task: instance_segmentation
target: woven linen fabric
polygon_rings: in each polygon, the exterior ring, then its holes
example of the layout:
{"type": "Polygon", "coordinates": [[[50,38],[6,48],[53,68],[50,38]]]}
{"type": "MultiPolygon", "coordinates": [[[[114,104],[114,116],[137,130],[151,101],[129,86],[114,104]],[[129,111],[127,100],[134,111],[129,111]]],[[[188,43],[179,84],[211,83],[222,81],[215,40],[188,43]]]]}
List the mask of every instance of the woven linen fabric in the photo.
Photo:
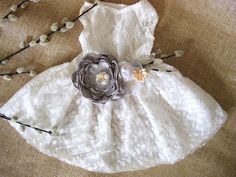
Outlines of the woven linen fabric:
{"type": "MultiPolygon", "coordinates": [[[[175,176],[189,176],[187,175],[196,176],[205,176],[209,175],[220,176],[233,176],[235,173],[234,169],[235,163],[235,158],[233,155],[233,149],[235,148],[234,139],[235,138],[233,129],[235,125],[233,117],[234,110],[233,106],[235,100],[233,80],[233,56],[234,58],[233,48],[230,51],[230,47],[233,47],[233,40],[229,39],[227,34],[222,33],[223,37],[228,40],[223,40],[223,43],[221,47],[219,41],[216,50],[214,47],[214,37],[217,42],[222,36],[215,36],[213,35],[211,43],[206,43],[210,41],[205,39],[205,49],[204,46],[204,42],[200,43],[204,39],[198,39],[195,33],[190,24],[181,24],[189,26],[190,30],[183,31],[183,29],[178,29],[178,23],[174,24],[171,14],[165,12],[160,13],[161,9],[170,10],[174,5],[181,8],[181,5],[187,9],[186,4],[178,4],[178,6],[173,2],[167,5],[165,4],[158,4],[151,2],[157,9],[160,15],[161,23],[158,28],[163,27],[158,32],[157,41],[159,37],[163,44],[159,42],[154,46],[156,47],[165,46],[167,51],[173,49],[181,47],[188,49],[187,52],[188,60],[183,60],[173,61],[172,64],[182,71],[187,76],[195,81],[215,97],[225,108],[230,115],[229,119],[222,130],[218,134],[217,136],[210,141],[208,145],[200,150],[200,154],[194,155],[181,162],[173,166],[166,166],[154,168],[146,171],[140,172],[122,174],[119,176],[132,176],[136,175],[144,176],[142,175],[151,176],[164,175],[175,176]],[[204,55],[210,60],[209,58],[214,58],[214,65],[212,59],[207,66],[203,65],[205,58],[200,56],[200,54],[204,55]],[[219,72],[224,75],[223,83],[229,83],[225,84],[220,83],[221,80],[214,77],[220,75],[219,72]],[[228,64],[222,63],[224,64],[218,62],[223,56],[230,62],[228,64]],[[227,48],[229,53],[221,53],[222,51],[218,47],[227,48]],[[197,44],[193,44],[195,40],[199,40],[197,44]],[[209,65],[215,69],[213,72],[209,66],[209,65]],[[213,51],[218,52],[217,57],[213,51]],[[190,168],[195,168],[194,173],[190,168]],[[161,18],[164,20],[169,20],[163,22],[161,18]],[[164,36],[159,35],[162,32],[164,36]],[[168,25],[167,29],[164,27],[168,25]],[[189,48],[193,49],[191,52],[189,48]],[[198,45],[201,45],[200,49],[198,45]],[[227,87],[224,89],[221,87],[227,87]],[[205,148],[211,148],[209,149],[204,149],[205,148]],[[164,42],[166,40],[169,42],[164,42]],[[232,77],[229,76],[230,73],[232,77]]],[[[79,176],[77,175],[86,176],[99,176],[99,174],[95,174],[82,171],[72,167],[67,166],[47,157],[40,155],[31,148],[26,145],[22,147],[25,142],[18,138],[18,143],[14,142],[17,140],[12,140],[12,136],[17,136],[13,131],[11,135],[9,133],[11,129],[3,122],[4,130],[1,126],[1,137],[3,149],[7,149],[1,152],[3,170],[1,170],[3,176],[54,176],[63,176],[63,174],[69,176],[79,176]],[[51,161],[55,162],[55,165],[49,165],[51,169],[55,169],[61,165],[65,168],[58,171],[48,169],[43,171],[41,169],[46,167],[51,161]],[[38,154],[42,161],[47,158],[50,162],[38,163],[38,158],[36,159],[33,155],[38,154]],[[13,153],[9,153],[9,149],[14,148],[11,152],[15,150],[14,147],[21,148],[13,153]],[[18,157],[20,156],[21,161],[18,160],[15,164],[10,164],[18,157]],[[69,172],[66,170],[73,168],[75,170],[69,172]],[[34,154],[29,154],[28,149],[30,149],[34,154]],[[34,159],[34,161],[30,161],[29,159],[34,159]],[[31,165],[32,162],[36,162],[35,163],[31,165]]],[[[15,67],[25,63],[29,62],[28,65],[33,67],[32,60],[36,63],[36,67],[43,70],[48,67],[46,64],[37,64],[40,62],[36,59],[32,58],[36,52],[34,50],[30,58],[31,58],[31,62],[26,60],[23,56],[16,59],[15,67]],[[45,68],[41,66],[46,66],[45,68]]],[[[59,55],[60,50],[55,51],[51,49],[51,54],[50,51],[50,47],[45,48],[41,48],[43,54],[48,50],[47,55],[52,57],[46,57],[50,62],[49,66],[63,62],[58,60],[58,63],[53,63],[59,55]],[[52,51],[58,54],[52,55],[52,51]]],[[[1,93],[5,95],[7,94],[3,92],[5,88],[9,90],[13,88],[17,91],[23,83],[17,83],[19,88],[3,81],[4,86],[1,93]]],[[[233,22],[229,20],[224,25],[229,27],[228,32],[232,32],[230,28],[233,22]]],[[[190,23],[188,15],[179,14],[179,19],[181,16],[185,20],[190,23]]],[[[204,33],[207,39],[206,31],[202,31],[199,27],[197,28],[201,33],[201,38],[204,33]]],[[[61,47],[64,47],[66,40],[61,39],[61,47]]],[[[8,30],[4,29],[2,30],[7,35],[8,30]]],[[[30,78],[23,77],[23,82],[30,78]]],[[[14,45],[9,45],[12,47],[12,51],[18,47],[14,48],[14,45]]],[[[12,60],[12,70],[14,67],[14,60],[12,60]]],[[[9,94],[8,98],[5,98],[5,102],[9,98],[11,93],[7,93],[9,94]]],[[[69,31],[66,38],[71,35],[69,31]]],[[[41,60],[48,60],[41,56],[37,56],[45,59],[41,60]]],[[[73,32],[77,34],[78,29],[73,32]]],[[[74,53],[76,56],[77,52],[75,49],[74,53]]],[[[0,34],[3,40],[4,35],[0,34]]],[[[56,40],[56,35],[52,39],[56,40]]],[[[65,61],[65,57],[60,59],[65,61]]],[[[0,99],[4,101],[4,96],[0,99]]],[[[75,47],[72,42],[71,46],[75,47]]],[[[5,45],[1,47],[5,49],[5,45]]],[[[18,81],[22,81],[21,77],[18,81]]],[[[11,90],[12,94],[15,90],[11,90]]],[[[29,32],[24,35],[29,35],[29,32]]],[[[59,48],[59,43],[56,44],[59,48]]],[[[212,7],[210,3],[209,8],[212,7]]],[[[45,61],[40,63],[46,63],[45,61]]],[[[118,3],[123,3],[119,1],[118,3]]],[[[174,16],[177,14],[172,14],[174,16]]]]}

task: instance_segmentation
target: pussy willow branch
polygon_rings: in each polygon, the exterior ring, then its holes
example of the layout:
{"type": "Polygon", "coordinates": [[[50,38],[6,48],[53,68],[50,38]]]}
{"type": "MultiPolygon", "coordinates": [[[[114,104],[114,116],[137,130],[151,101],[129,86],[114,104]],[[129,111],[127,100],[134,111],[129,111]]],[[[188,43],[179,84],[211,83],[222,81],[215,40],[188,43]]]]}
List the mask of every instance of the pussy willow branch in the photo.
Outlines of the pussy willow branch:
{"type": "MultiPolygon", "coordinates": [[[[170,58],[172,58],[176,57],[176,55],[174,52],[173,54],[165,55],[159,57],[159,59],[163,60],[164,61],[170,58]]],[[[144,64],[141,66],[146,67],[154,63],[154,61],[149,62],[151,63],[144,64]]]]}
{"type": "MultiPolygon", "coordinates": [[[[15,55],[25,50],[30,47],[29,44],[28,45],[21,49],[17,51],[12,54],[8,55],[10,56],[5,57],[2,59],[0,59],[0,63],[1,62],[5,60],[8,60],[9,59],[15,55]]],[[[81,17],[87,13],[91,10],[98,5],[98,3],[94,3],[90,8],[85,11],[77,17],[72,20],[72,22],[75,22],[76,21],[81,17]]],[[[51,32],[47,33],[47,36],[51,36],[52,35],[58,31],[60,31],[63,27],[67,26],[65,24],[63,25],[62,26],[58,28],[58,30],[54,32],[55,31],[49,31],[51,32]]],[[[40,39],[36,40],[36,43],[39,43],[40,41],[40,39]]]]}
{"type": "Polygon", "coordinates": [[[53,135],[53,132],[52,131],[48,131],[43,129],[31,126],[32,125],[25,124],[16,120],[15,120],[12,118],[0,113],[0,118],[1,118],[8,121],[14,121],[16,123],[26,127],[32,128],[38,131],[50,134],[51,135],[53,135]]]}
{"type": "MultiPolygon", "coordinates": [[[[29,2],[31,0],[24,0],[18,4],[17,7],[18,8],[23,4],[26,2],[29,2]]],[[[3,19],[8,17],[9,15],[14,13],[15,12],[11,11],[3,17],[3,19]]]]}
{"type": "Polygon", "coordinates": [[[17,73],[19,72],[8,73],[0,73],[0,76],[6,76],[4,75],[12,76],[22,74],[29,74],[31,72],[29,71],[27,71],[25,72],[17,73]]]}

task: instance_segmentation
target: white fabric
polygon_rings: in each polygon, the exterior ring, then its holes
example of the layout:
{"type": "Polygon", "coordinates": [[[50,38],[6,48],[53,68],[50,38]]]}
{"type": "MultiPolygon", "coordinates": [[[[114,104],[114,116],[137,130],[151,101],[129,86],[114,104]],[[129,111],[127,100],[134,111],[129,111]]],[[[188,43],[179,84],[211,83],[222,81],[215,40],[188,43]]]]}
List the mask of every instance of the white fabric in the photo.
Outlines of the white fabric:
{"type": "MultiPolygon", "coordinates": [[[[39,134],[33,129],[28,128],[22,133],[19,124],[11,123],[26,141],[42,152],[71,164],[76,165],[91,171],[104,172],[114,172],[140,170],[160,164],[170,164],[182,159],[202,145],[217,132],[226,119],[226,114],[212,97],[190,80],[184,77],[176,70],[170,73],[153,71],[148,74],[146,80],[142,83],[135,80],[125,81],[128,93],[124,98],[116,102],[109,102],[104,105],[96,105],[85,99],[73,85],[71,81],[71,75],[76,69],[80,55],[72,62],[50,68],[33,79],[21,89],[1,108],[0,112],[10,116],[18,116],[20,121],[45,129],[49,130],[56,125],[61,136],[56,137],[45,134],[39,134]]],[[[145,63],[146,55],[150,55],[154,37],[153,32],[158,18],[155,10],[146,0],[142,0],[136,4],[130,6],[101,3],[81,19],[85,28],[80,37],[81,44],[84,52],[110,53],[117,56],[121,60],[133,61],[138,59],[145,63]]],[[[82,6],[83,10],[91,6],[86,3],[82,6]]],[[[174,68],[163,63],[162,67],[174,68]]]]}
{"type": "MultiPolygon", "coordinates": [[[[80,42],[84,53],[102,53],[111,54],[116,57],[122,60],[130,61],[134,61],[134,60],[143,62],[144,58],[148,58],[152,49],[153,45],[154,38],[153,34],[158,20],[158,16],[155,10],[147,1],[143,0],[138,3],[134,4],[130,6],[122,5],[116,5],[109,3],[100,3],[99,7],[94,9],[91,13],[89,13],[81,18],[81,21],[85,28],[81,33],[80,38],[80,42]]],[[[85,11],[92,5],[86,2],[82,8],[81,7],[81,12],[85,11]]]]}

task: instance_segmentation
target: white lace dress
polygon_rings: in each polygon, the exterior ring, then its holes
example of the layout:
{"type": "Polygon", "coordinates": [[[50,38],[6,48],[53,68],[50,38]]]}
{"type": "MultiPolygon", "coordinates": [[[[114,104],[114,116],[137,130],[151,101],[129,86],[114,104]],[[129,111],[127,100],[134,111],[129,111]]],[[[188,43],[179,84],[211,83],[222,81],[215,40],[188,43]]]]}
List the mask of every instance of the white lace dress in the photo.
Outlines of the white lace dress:
{"type": "MultiPolygon", "coordinates": [[[[50,129],[54,126],[58,126],[59,136],[51,136],[47,134],[40,134],[33,129],[28,128],[22,133],[19,125],[13,122],[11,124],[27,142],[43,153],[54,157],[73,165],[79,166],[91,171],[104,172],[115,172],[139,170],[155,166],[159,164],[170,164],[182,159],[209,140],[223,124],[227,116],[220,106],[211,96],[189,79],[182,76],[180,72],[171,66],[164,64],[160,67],[170,69],[174,72],[156,71],[150,71],[143,83],[133,80],[124,80],[128,92],[125,97],[115,102],[110,101],[104,105],[91,103],[88,99],[84,98],[74,86],[71,80],[71,75],[76,70],[78,61],[83,55],[91,52],[111,54],[115,56],[121,61],[125,60],[131,62],[137,61],[145,63],[150,55],[154,39],[153,33],[158,20],[156,11],[147,0],[143,0],[133,5],[120,5],[102,2],[80,19],[84,27],[80,37],[83,53],[69,63],[65,63],[49,69],[38,75],[17,92],[0,110],[0,112],[10,116],[17,116],[21,122],[27,123],[45,129],[50,129]]],[[[88,3],[84,3],[81,12],[92,6],[88,3]]]]}

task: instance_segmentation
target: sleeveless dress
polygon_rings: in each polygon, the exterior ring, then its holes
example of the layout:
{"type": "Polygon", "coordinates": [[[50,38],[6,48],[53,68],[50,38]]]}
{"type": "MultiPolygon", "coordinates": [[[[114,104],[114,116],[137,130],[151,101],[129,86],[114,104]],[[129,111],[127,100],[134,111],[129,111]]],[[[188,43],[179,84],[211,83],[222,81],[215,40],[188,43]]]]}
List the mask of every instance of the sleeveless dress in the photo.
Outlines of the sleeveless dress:
{"type": "MultiPolygon", "coordinates": [[[[92,10],[80,19],[84,27],[79,38],[83,52],[71,62],[62,64],[51,68],[38,75],[17,92],[0,110],[0,112],[10,116],[17,116],[21,122],[45,129],[50,129],[54,126],[58,127],[59,136],[51,136],[47,134],[40,134],[33,129],[28,128],[22,133],[19,125],[13,122],[10,123],[27,142],[43,153],[73,165],[79,166],[90,171],[111,173],[125,171],[131,171],[149,168],[161,164],[172,164],[182,159],[206,143],[219,129],[226,120],[227,115],[213,98],[196,84],[187,78],[182,76],[178,70],[168,64],[161,64],[162,68],[174,70],[172,72],[158,71],[150,71],[143,83],[133,80],[124,80],[128,92],[123,98],[115,102],[110,101],[105,104],[94,104],[85,98],[81,94],[74,86],[71,80],[71,76],[76,69],[80,59],[87,53],[100,53],[111,54],[118,58],[119,62],[124,61],[146,63],[151,54],[154,38],[153,34],[158,20],[158,16],[155,10],[147,0],[142,0],[130,6],[101,2],[92,10]]],[[[92,5],[85,2],[81,9],[81,13],[92,5]]]]}

